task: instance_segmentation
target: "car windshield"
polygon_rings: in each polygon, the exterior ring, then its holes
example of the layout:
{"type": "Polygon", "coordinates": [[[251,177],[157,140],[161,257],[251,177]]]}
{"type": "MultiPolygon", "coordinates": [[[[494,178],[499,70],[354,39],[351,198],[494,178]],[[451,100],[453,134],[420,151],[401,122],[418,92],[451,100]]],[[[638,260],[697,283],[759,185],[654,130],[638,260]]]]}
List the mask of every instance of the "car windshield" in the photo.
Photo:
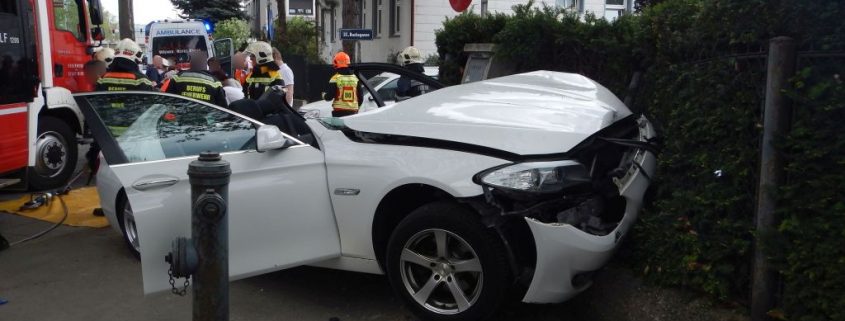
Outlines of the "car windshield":
{"type": "Polygon", "coordinates": [[[389,78],[388,76],[376,76],[374,77],[373,77],[368,80],[368,84],[373,87],[375,87],[377,86],[389,78]]]}

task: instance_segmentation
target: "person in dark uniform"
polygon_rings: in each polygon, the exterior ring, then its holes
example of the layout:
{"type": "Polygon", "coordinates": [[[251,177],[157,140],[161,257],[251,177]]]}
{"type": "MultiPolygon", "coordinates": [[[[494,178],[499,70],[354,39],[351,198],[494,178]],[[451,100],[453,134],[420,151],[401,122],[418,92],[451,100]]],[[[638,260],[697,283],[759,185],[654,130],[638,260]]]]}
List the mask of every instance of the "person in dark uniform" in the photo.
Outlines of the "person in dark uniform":
{"type": "MultiPolygon", "coordinates": [[[[402,100],[418,96],[427,92],[430,90],[428,86],[418,81],[405,77],[400,77],[397,83],[396,95],[398,100],[402,100]]],[[[403,50],[399,55],[398,60],[399,64],[405,68],[420,74],[423,75],[424,71],[423,62],[420,51],[416,48],[411,46],[403,50]]]]}
{"type": "Polygon", "coordinates": [[[274,60],[272,47],[267,42],[258,41],[251,44],[247,47],[246,51],[251,57],[256,65],[246,79],[245,96],[251,99],[259,99],[269,87],[278,85],[284,87],[284,82],[280,72],[280,68],[274,60]]]}
{"type": "Polygon", "coordinates": [[[115,48],[114,60],[110,63],[107,72],[96,82],[95,91],[128,91],[132,90],[151,91],[155,91],[154,84],[139,70],[138,65],[141,61],[143,53],[138,45],[132,40],[127,38],[120,41],[115,48]]]}
{"type": "Polygon", "coordinates": [[[162,91],[179,95],[211,103],[226,108],[228,104],[223,86],[221,82],[207,70],[207,66],[208,56],[203,52],[192,52],[190,55],[190,69],[186,71],[182,71],[165,81],[162,87],[162,91]]]}

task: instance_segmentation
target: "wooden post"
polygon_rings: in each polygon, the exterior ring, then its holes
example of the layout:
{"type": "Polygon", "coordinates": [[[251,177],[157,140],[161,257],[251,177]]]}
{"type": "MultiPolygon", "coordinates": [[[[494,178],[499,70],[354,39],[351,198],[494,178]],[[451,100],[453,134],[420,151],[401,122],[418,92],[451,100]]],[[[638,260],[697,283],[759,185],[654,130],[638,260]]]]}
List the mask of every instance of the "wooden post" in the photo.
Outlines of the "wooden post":
{"type": "Polygon", "coordinates": [[[751,302],[751,321],[761,321],[768,320],[767,314],[775,305],[774,298],[777,274],[759,244],[760,236],[774,232],[777,223],[776,214],[776,190],[783,182],[785,177],[783,159],[774,145],[776,140],[784,136],[789,131],[791,110],[790,102],[783,91],[789,87],[789,79],[795,74],[796,54],[795,40],[788,37],[775,37],[770,40],[767,65],[767,77],[765,103],[763,115],[763,132],[761,146],[761,157],[756,216],[756,228],[757,240],[755,244],[752,275],[751,302]]]}

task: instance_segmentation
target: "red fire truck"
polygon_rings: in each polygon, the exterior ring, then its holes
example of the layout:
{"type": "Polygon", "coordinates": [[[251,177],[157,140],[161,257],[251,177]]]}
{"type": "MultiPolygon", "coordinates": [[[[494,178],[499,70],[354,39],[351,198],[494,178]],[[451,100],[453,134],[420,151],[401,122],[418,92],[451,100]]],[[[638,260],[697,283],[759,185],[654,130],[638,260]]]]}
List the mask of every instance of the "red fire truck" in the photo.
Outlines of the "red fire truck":
{"type": "Polygon", "coordinates": [[[99,26],[102,22],[100,0],[0,0],[0,189],[6,186],[39,189],[53,188],[64,184],[70,178],[77,164],[78,142],[85,129],[82,115],[73,98],[72,93],[92,90],[92,85],[85,81],[83,66],[90,59],[97,40],[101,40],[103,33],[99,26]]]}

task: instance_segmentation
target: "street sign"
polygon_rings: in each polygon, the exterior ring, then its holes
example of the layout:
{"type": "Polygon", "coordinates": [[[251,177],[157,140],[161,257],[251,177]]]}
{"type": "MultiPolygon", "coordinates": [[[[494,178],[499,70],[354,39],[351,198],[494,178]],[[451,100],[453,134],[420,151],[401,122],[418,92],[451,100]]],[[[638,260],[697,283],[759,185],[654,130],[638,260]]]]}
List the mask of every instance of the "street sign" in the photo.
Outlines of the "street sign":
{"type": "Polygon", "coordinates": [[[340,40],[373,40],[373,29],[340,29],[340,40]]]}

